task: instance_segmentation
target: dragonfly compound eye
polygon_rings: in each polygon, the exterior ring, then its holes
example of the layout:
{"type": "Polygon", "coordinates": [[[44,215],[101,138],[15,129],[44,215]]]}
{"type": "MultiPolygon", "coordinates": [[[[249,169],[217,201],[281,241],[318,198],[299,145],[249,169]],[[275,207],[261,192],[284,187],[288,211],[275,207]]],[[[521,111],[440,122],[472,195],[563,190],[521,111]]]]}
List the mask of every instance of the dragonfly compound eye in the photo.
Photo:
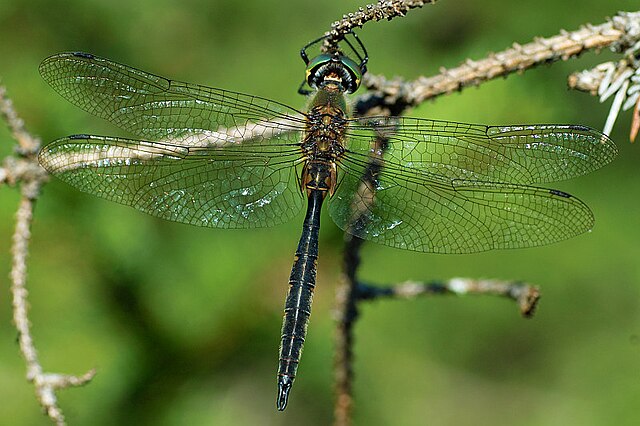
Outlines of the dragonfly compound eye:
{"type": "Polygon", "coordinates": [[[338,54],[327,54],[318,55],[310,61],[306,70],[306,80],[310,87],[317,89],[327,84],[331,83],[340,85],[344,91],[351,93],[355,92],[358,88],[361,82],[362,76],[362,72],[358,64],[349,58],[338,54]]]}

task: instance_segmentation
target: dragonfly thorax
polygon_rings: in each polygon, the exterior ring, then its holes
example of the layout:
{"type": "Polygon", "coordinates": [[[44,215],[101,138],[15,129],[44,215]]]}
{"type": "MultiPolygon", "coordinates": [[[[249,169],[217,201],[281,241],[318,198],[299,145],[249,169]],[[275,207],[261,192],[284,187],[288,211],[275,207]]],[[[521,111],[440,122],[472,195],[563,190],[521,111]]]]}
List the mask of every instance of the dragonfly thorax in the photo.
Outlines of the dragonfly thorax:
{"type": "Polygon", "coordinates": [[[339,86],[343,92],[352,93],[358,89],[362,78],[362,72],[359,66],[356,62],[345,56],[338,53],[332,54],[322,54],[312,59],[309,63],[306,72],[306,80],[310,87],[316,89],[320,89],[330,84],[339,86]]]}
{"type": "Polygon", "coordinates": [[[319,190],[326,194],[333,195],[337,182],[337,163],[345,152],[344,144],[346,125],[344,98],[341,91],[332,92],[322,88],[312,100],[312,105],[306,117],[307,121],[303,141],[301,145],[305,162],[301,178],[301,189],[309,194],[310,190],[319,190]]]}
{"type": "MultiPolygon", "coordinates": [[[[344,152],[344,142],[347,123],[344,110],[345,106],[343,97],[339,96],[335,100],[332,96],[328,96],[325,100],[334,100],[316,106],[312,107],[307,115],[307,122],[303,142],[301,146],[306,159],[322,159],[330,161],[334,161],[340,158],[344,152]]],[[[327,95],[322,91],[317,95],[327,95]]],[[[318,96],[313,100],[318,100],[318,97],[323,98],[325,96],[318,96]]]]}

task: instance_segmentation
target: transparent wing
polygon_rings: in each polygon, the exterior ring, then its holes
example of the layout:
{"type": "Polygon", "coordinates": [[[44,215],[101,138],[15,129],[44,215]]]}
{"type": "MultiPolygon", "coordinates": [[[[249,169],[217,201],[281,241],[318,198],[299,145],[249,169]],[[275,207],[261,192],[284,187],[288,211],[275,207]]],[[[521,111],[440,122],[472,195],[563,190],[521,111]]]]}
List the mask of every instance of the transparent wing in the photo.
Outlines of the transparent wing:
{"type": "Polygon", "coordinates": [[[210,145],[218,143],[263,140],[284,132],[295,131],[295,138],[304,125],[302,113],[283,104],[253,96],[171,80],[86,53],[63,53],[46,58],[40,66],[40,74],[54,89],[70,102],[99,117],[104,118],[123,129],[145,139],[190,145],[210,145]]]}
{"type": "Polygon", "coordinates": [[[202,226],[224,228],[248,228],[269,226],[287,221],[298,213],[302,206],[302,198],[297,181],[295,164],[301,159],[297,145],[287,147],[263,143],[244,145],[230,143],[223,146],[195,147],[101,136],[77,135],[55,141],[42,148],[39,154],[39,162],[46,170],[80,190],[127,205],[162,219],[202,226]]]}
{"type": "Polygon", "coordinates": [[[394,172],[384,171],[378,176],[375,197],[370,197],[369,188],[362,190],[359,174],[364,171],[365,165],[346,158],[341,168],[345,172],[341,182],[329,205],[330,214],[340,228],[361,238],[397,248],[434,253],[469,253],[495,249],[531,247],[563,240],[587,231],[593,226],[593,217],[588,207],[575,197],[559,191],[522,185],[468,180],[450,180],[442,177],[426,176],[415,170],[404,169],[401,174],[397,168],[394,172]],[[352,224],[357,216],[362,216],[363,220],[352,224]]]}
{"type": "Polygon", "coordinates": [[[423,173],[431,174],[453,179],[476,180],[522,184],[543,183],[563,180],[589,173],[609,163],[617,154],[617,147],[607,136],[596,130],[584,126],[572,125],[544,125],[492,126],[413,118],[385,117],[374,117],[355,120],[349,128],[348,133],[353,150],[361,153],[366,151],[373,136],[372,128],[376,128],[377,134],[387,138],[390,146],[384,156],[387,162],[419,170],[423,173]]]}
{"type": "Polygon", "coordinates": [[[516,248],[543,245],[569,238],[589,230],[593,225],[593,216],[587,206],[575,197],[560,191],[529,186],[533,183],[561,180],[587,173],[605,165],[615,157],[617,151],[614,144],[605,136],[595,130],[580,126],[545,125],[496,127],[419,119],[378,117],[371,121],[355,120],[349,130],[348,150],[340,165],[342,177],[337,190],[330,202],[330,215],[341,228],[361,238],[397,248],[436,253],[468,253],[500,248],[516,248]],[[367,187],[361,180],[367,168],[372,140],[376,137],[387,139],[388,147],[379,169],[375,174],[375,188],[367,187]],[[352,223],[360,215],[363,220],[352,223]]]}

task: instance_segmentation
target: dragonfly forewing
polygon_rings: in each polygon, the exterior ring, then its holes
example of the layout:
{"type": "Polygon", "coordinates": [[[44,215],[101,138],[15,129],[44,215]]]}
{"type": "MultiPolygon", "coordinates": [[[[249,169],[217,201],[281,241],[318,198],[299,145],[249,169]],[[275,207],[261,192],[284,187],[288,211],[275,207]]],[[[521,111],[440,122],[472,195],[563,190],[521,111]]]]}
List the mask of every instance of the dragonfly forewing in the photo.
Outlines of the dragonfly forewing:
{"type": "Polygon", "coordinates": [[[524,185],[560,181],[584,175],[600,168],[609,163],[617,154],[617,148],[609,138],[598,131],[584,126],[568,125],[547,125],[494,126],[402,117],[373,117],[364,119],[358,119],[349,127],[349,149],[355,153],[366,154],[373,135],[382,134],[388,141],[388,148],[384,155],[386,164],[392,168],[396,165],[414,169],[424,173],[455,179],[479,180],[493,182],[505,182],[524,185]]]}
{"type": "Polygon", "coordinates": [[[297,142],[304,125],[304,113],[280,103],[255,96],[168,79],[102,58],[83,53],[63,53],[46,58],[40,66],[40,74],[54,89],[70,102],[90,113],[105,119],[137,136],[151,140],[196,145],[212,145],[218,141],[233,142],[259,141],[279,137],[283,144],[297,142]]]}

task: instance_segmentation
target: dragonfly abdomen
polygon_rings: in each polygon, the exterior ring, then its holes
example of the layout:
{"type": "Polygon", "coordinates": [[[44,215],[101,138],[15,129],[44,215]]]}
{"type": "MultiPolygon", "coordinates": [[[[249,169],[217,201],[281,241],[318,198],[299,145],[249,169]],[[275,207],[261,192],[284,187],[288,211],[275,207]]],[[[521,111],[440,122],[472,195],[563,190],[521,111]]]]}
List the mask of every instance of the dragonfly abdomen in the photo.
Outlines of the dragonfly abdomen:
{"type": "Polygon", "coordinates": [[[306,335],[315,285],[316,277],[321,206],[327,192],[318,189],[309,191],[307,212],[303,225],[302,234],[294,258],[294,262],[289,281],[289,290],[286,298],[280,351],[278,375],[278,390],[277,408],[282,411],[286,406],[289,391],[296,375],[297,369],[306,335]]]}

